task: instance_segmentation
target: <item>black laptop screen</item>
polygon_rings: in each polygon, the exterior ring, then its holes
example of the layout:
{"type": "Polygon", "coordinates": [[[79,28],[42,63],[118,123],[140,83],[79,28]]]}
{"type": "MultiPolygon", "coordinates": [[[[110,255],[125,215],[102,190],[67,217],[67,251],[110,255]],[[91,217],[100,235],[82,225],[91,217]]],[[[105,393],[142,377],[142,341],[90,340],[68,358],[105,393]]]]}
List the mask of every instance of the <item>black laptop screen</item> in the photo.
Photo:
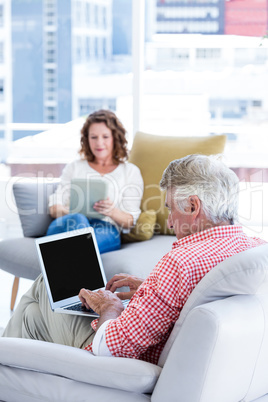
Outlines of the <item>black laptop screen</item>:
{"type": "Polygon", "coordinates": [[[85,288],[90,290],[94,290],[105,286],[92,238],[90,233],[84,234],[40,244],[40,249],[52,295],[53,301],[55,302],[78,295],[81,288],[85,288]]]}

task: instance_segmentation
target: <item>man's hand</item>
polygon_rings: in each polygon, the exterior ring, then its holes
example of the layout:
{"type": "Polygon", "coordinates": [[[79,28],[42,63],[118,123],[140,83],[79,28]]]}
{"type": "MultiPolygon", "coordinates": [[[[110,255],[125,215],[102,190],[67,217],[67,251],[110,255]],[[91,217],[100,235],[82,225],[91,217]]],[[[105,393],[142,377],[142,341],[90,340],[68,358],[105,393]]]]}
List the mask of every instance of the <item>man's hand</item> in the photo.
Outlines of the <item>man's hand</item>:
{"type": "Polygon", "coordinates": [[[126,274],[118,274],[113,276],[107,284],[106,286],[106,290],[108,290],[112,292],[114,292],[119,288],[123,287],[124,286],[129,287],[129,292],[119,292],[117,293],[117,297],[121,299],[121,300],[130,299],[134,294],[137,290],[139,286],[143,283],[144,279],[139,278],[132,275],[126,274]]]}
{"type": "Polygon", "coordinates": [[[92,308],[97,314],[101,315],[108,310],[113,311],[117,314],[120,315],[124,308],[122,303],[116,295],[109,291],[105,290],[98,290],[97,292],[93,292],[89,290],[82,288],[79,293],[79,298],[82,303],[87,309],[92,308]]]}
{"type": "Polygon", "coordinates": [[[92,308],[96,313],[100,315],[98,320],[98,324],[96,330],[97,331],[104,322],[111,319],[115,319],[120,316],[120,315],[124,309],[123,305],[119,298],[114,294],[109,291],[105,290],[98,290],[97,292],[93,292],[89,290],[82,288],[79,293],[79,299],[81,300],[82,304],[86,306],[86,308],[92,308]]]}

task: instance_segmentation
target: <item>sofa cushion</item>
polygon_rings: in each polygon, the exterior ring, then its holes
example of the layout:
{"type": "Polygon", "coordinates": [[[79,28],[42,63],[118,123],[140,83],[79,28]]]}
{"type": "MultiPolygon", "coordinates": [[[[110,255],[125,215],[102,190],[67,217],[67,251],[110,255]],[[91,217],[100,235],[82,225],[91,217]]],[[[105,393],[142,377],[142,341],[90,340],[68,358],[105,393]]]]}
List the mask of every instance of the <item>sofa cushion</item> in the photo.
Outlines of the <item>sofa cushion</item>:
{"type": "Polygon", "coordinates": [[[226,142],[226,136],[224,135],[201,137],[182,137],[160,136],[152,135],[139,132],[135,135],[129,161],[135,164],[140,168],[144,183],[144,193],[142,201],[142,210],[146,211],[151,208],[157,212],[157,222],[155,228],[156,232],[164,234],[174,233],[167,228],[167,219],[168,213],[165,207],[165,194],[160,191],[159,183],[161,179],[164,170],[172,160],[180,158],[190,154],[204,154],[208,155],[222,153],[226,142]]]}
{"type": "Polygon", "coordinates": [[[48,196],[53,193],[58,185],[58,181],[48,181],[44,180],[36,181],[23,181],[14,182],[13,191],[20,218],[23,233],[25,237],[39,237],[45,235],[48,227],[52,220],[49,214],[48,207],[48,196]]]}
{"type": "Polygon", "coordinates": [[[253,295],[257,294],[268,293],[268,244],[264,244],[237,254],[225,260],[212,269],[199,283],[189,297],[182,310],[179,318],[175,325],[169,338],[163,350],[159,360],[159,365],[163,366],[174,341],[180,331],[183,323],[188,314],[194,307],[228,297],[239,295],[253,295]]]}
{"type": "Polygon", "coordinates": [[[122,238],[122,243],[127,243],[131,242],[148,240],[151,239],[154,233],[154,228],[156,221],[156,212],[153,210],[150,210],[146,211],[142,211],[137,221],[135,226],[133,227],[129,233],[122,233],[121,239],[122,238]]]}
{"type": "MultiPolygon", "coordinates": [[[[1,365],[12,367],[23,368],[34,372],[47,373],[85,383],[97,385],[103,387],[113,388],[138,393],[152,393],[162,369],[153,364],[134,359],[129,359],[114,357],[97,357],[84,350],[62,345],[26,339],[2,338],[0,344],[1,365]]],[[[64,397],[59,400],[65,400],[64,397]]]]}

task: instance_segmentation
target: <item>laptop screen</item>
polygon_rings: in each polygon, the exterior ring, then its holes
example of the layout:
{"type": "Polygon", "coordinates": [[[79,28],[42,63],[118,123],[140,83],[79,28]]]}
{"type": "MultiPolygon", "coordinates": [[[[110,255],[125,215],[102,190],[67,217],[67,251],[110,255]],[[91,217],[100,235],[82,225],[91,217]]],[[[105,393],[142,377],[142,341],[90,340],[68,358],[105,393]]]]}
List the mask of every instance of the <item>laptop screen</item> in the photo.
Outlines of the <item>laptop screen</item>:
{"type": "Polygon", "coordinates": [[[87,233],[76,236],[52,241],[39,244],[40,250],[45,268],[53,300],[55,302],[75,296],[77,296],[81,288],[85,288],[91,290],[95,290],[105,286],[94,245],[91,233],[87,233]]]}

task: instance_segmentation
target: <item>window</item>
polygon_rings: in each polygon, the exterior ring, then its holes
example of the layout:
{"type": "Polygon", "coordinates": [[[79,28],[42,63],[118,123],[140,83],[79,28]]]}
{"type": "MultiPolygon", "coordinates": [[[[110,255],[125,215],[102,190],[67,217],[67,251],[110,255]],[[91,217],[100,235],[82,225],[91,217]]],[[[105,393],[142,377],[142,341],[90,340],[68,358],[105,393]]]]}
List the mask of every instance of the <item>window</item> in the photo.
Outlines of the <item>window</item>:
{"type": "Polygon", "coordinates": [[[0,4],[0,27],[4,25],[4,21],[3,12],[4,11],[3,8],[3,4],[0,4]]]}
{"type": "Polygon", "coordinates": [[[91,55],[91,41],[90,37],[86,37],[85,39],[86,41],[86,45],[85,50],[86,60],[87,62],[90,61],[91,55]]]}
{"type": "Polygon", "coordinates": [[[94,40],[94,45],[95,57],[98,58],[99,56],[99,42],[97,37],[95,37],[94,40]]]}
{"type": "Polygon", "coordinates": [[[75,14],[74,22],[75,26],[81,26],[82,20],[82,5],[81,1],[75,0],[77,1],[74,1],[75,12],[74,16],[75,14]]]}
{"type": "Polygon", "coordinates": [[[57,118],[57,108],[55,107],[50,106],[46,106],[44,110],[44,119],[46,122],[51,123],[56,122],[57,118]]]}
{"type": "Polygon", "coordinates": [[[4,98],[4,80],[2,79],[0,79],[0,100],[3,100],[4,98]]]}
{"type": "Polygon", "coordinates": [[[252,106],[258,108],[262,107],[262,101],[260,100],[253,100],[252,102],[252,106]]]}
{"type": "Polygon", "coordinates": [[[107,12],[105,7],[102,8],[102,12],[103,28],[106,29],[107,29],[107,12]]]}
{"type": "Polygon", "coordinates": [[[82,62],[82,38],[79,36],[78,35],[75,39],[75,55],[76,63],[78,63],[78,64],[82,62]]]}
{"type": "Polygon", "coordinates": [[[91,8],[89,3],[86,3],[85,8],[86,6],[85,13],[85,17],[86,27],[90,27],[91,23],[91,8]]]}
{"type": "Polygon", "coordinates": [[[95,26],[98,27],[99,17],[99,7],[100,6],[96,5],[94,7],[94,18],[95,26]]]}
{"type": "Polygon", "coordinates": [[[0,63],[3,63],[4,61],[4,53],[3,49],[4,51],[4,46],[3,42],[0,42],[0,63]]]}
{"type": "Polygon", "coordinates": [[[204,7],[175,7],[159,8],[157,14],[157,20],[159,21],[177,19],[177,20],[182,19],[195,19],[206,18],[209,14],[209,17],[213,18],[217,18],[219,16],[219,12],[218,8],[214,7],[206,7],[202,6],[204,7]]]}
{"type": "Polygon", "coordinates": [[[102,46],[103,58],[106,58],[107,56],[107,42],[106,38],[102,38],[102,46]]]}
{"type": "Polygon", "coordinates": [[[200,59],[217,59],[221,57],[221,49],[214,48],[197,48],[196,51],[196,57],[200,59]]]}
{"type": "Polygon", "coordinates": [[[104,99],[97,98],[93,98],[95,99],[79,99],[79,114],[80,116],[87,115],[97,110],[102,109],[109,109],[113,111],[116,111],[116,99],[107,98],[109,99],[102,98],[104,99]]]}

